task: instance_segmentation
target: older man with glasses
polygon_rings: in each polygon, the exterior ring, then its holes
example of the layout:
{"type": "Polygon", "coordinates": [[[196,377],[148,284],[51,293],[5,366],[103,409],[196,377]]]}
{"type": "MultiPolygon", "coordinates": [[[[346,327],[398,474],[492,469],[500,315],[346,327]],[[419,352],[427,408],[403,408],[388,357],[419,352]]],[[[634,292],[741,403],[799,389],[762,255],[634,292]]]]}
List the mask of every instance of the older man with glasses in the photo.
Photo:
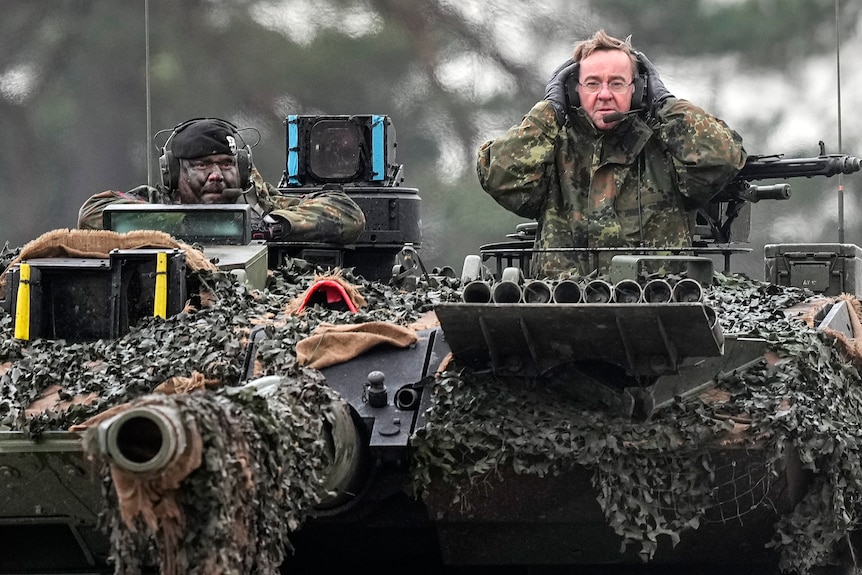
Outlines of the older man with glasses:
{"type": "Polygon", "coordinates": [[[610,258],[599,258],[598,264],[583,253],[560,248],[660,247],[679,248],[692,245],[688,211],[704,205],[728,183],[744,165],[747,157],[740,136],[722,121],[691,103],[670,95],[653,64],[643,54],[632,49],[630,37],[621,41],[600,30],[591,38],[576,44],[572,58],[556,69],[547,85],[545,97],[501,137],[486,142],[479,148],[477,170],[481,187],[506,209],[538,222],[532,266],[533,277],[577,276],[606,271],[610,258]]]}

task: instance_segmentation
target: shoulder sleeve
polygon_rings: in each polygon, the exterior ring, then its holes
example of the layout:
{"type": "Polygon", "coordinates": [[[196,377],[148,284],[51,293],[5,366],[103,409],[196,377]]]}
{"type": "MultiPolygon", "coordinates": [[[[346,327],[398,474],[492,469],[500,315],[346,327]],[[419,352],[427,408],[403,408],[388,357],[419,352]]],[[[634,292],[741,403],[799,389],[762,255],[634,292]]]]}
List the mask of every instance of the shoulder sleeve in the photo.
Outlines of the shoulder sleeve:
{"type": "Polygon", "coordinates": [[[356,241],[365,227],[365,216],[360,207],[345,192],[329,191],[318,192],[299,197],[293,197],[276,194],[270,190],[268,193],[269,199],[274,208],[270,214],[287,220],[290,225],[290,232],[287,238],[292,241],[322,242],[329,243],[348,244],[356,241]]]}
{"type": "Polygon", "coordinates": [[[688,101],[670,98],[658,112],[659,125],[657,130],[658,136],[671,158],[675,168],[681,193],[695,204],[705,203],[722,189],[742,168],[747,158],[740,135],[729,127],[725,122],[711,115],[688,101]]]}
{"type": "Polygon", "coordinates": [[[77,225],[79,229],[102,229],[102,212],[106,206],[114,204],[132,204],[149,203],[153,194],[158,194],[157,190],[143,185],[126,192],[111,190],[105,191],[95,194],[86,200],[79,210],[77,225]]]}
{"type": "Polygon", "coordinates": [[[485,142],[478,150],[477,169],[478,178],[482,188],[502,206],[520,216],[530,218],[537,218],[544,203],[549,186],[549,179],[553,171],[555,142],[560,132],[550,102],[542,101],[535,105],[523,118],[520,124],[513,126],[499,138],[485,142]]]}

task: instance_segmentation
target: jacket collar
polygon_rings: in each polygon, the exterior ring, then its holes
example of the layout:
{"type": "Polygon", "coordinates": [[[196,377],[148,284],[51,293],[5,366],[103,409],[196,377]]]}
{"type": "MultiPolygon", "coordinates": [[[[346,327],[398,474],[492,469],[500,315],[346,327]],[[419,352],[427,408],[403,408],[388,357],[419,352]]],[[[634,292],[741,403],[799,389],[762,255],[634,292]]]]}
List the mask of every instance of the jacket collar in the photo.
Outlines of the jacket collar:
{"type": "Polygon", "coordinates": [[[578,133],[586,133],[593,137],[600,147],[601,159],[601,164],[612,163],[628,165],[633,164],[649,139],[653,135],[653,131],[641,117],[636,115],[628,116],[610,130],[604,131],[599,131],[581,107],[575,113],[570,115],[573,130],[578,133]]]}

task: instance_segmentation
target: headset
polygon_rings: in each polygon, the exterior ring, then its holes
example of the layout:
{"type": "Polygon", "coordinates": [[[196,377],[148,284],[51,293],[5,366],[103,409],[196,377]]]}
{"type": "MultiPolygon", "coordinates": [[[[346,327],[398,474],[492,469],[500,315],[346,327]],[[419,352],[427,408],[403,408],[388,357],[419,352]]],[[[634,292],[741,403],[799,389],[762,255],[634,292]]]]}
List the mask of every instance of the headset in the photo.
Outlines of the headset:
{"type": "MultiPolygon", "coordinates": [[[[648,75],[638,61],[638,72],[633,79],[633,90],[630,111],[641,110],[646,113],[646,107],[648,75]]],[[[565,93],[567,104],[567,112],[570,114],[580,107],[580,99],[577,89],[579,82],[579,74],[569,74],[565,83],[565,93]]]]}
{"type": "Polygon", "coordinates": [[[232,132],[243,145],[237,149],[236,159],[239,177],[239,187],[244,190],[250,186],[252,159],[251,147],[245,141],[236,125],[228,121],[217,118],[194,118],[177,125],[171,132],[161,149],[161,155],[159,159],[159,163],[163,186],[171,192],[178,188],[180,170],[179,159],[174,156],[170,148],[171,141],[176,135],[191,125],[201,121],[211,121],[221,125],[232,132]]]}

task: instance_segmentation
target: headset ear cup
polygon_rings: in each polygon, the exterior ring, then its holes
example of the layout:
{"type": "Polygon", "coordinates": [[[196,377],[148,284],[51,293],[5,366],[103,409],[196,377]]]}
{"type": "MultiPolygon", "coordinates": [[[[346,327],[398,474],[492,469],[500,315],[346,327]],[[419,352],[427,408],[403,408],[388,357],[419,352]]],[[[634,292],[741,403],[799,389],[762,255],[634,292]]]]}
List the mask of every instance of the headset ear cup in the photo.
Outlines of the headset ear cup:
{"type": "Polygon", "coordinates": [[[579,75],[571,74],[566,78],[565,89],[565,94],[568,106],[568,110],[572,111],[580,107],[580,98],[577,90],[579,78],[579,75]]]}
{"type": "Polygon", "coordinates": [[[166,152],[164,148],[162,148],[162,153],[159,158],[159,169],[161,181],[163,187],[168,187],[169,183],[168,169],[167,164],[166,152]]]}
{"type": "Polygon", "coordinates": [[[169,149],[165,148],[162,155],[159,159],[159,162],[163,186],[170,191],[176,190],[178,186],[179,174],[179,160],[175,158],[169,149]]]}
{"type": "Polygon", "coordinates": [[[244,189],[248,188],[251,182],[251,175],[252,157],[250,148],[246,146],[237,151],[237,165],[240,189],[244,189]]]}
{"type": "Polygon", "coordinates": [[[633,87],[631,107],[632,110],[639,109],[644,109],[647,103],[646,101],[647,91],[646,89],[648,80],[647,74],[641,73],[636,76],[633,80],[633,87]]]}

